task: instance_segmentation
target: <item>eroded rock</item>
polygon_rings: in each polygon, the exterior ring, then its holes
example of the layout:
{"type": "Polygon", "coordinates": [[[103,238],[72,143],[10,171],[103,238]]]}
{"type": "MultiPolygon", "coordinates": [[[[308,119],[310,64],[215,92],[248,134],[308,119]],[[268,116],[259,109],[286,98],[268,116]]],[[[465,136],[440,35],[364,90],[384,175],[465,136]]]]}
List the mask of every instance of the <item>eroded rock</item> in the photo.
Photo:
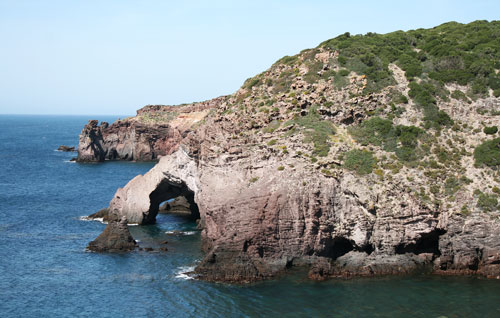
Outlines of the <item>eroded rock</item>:
{"type": "Polygon", "coordinates": [[[126,217],[122,216],[120,221],[113,221],[109,222],[105,229],[94,241],[90,242],[87,248],[91,251],[98,252],[128,252],[134,250],[137,246],[136,242],[131,235],[128,228],[127,221],[126,217]]]}

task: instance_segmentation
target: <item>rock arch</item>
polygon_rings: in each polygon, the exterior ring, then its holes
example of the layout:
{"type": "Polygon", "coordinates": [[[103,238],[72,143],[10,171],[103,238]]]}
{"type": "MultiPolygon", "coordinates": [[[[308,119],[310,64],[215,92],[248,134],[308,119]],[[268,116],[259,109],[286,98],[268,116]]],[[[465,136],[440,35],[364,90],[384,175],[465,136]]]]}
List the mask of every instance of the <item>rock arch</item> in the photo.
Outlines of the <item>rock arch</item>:
{"type": "Polygon", "coordinates": [[[151,224],[155,223],[159,208],[161,202],[180,196],[184,196],[190,204],[191,210],[194,217],[200,217],[199,209],[197,203],[197,196],[199,192],[199,182],[197,164],[182,148],[171,155],[161,158],[159,162],[149,171],[144,175],[137,176],[133,179],[123,188],[118,189],[109,206],[109,211],[118,219],[125,215],[129,223],[144,224],[151,224]]]}

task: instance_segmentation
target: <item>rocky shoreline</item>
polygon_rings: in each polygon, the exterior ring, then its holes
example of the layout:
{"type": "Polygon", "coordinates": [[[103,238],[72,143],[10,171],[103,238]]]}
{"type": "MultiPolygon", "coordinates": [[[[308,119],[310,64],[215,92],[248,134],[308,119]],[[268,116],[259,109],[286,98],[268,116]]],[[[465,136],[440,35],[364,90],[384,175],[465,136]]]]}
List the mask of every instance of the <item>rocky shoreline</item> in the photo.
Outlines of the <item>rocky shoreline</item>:
{"type": "Polygon", "coordinates": [[[102,162],[106,160],[149,161],[156,161],[160,157],[174,152],[183,138],[191,131],[192,127],[198,123],[214,108],[226,98],[220,97],[207,101],[179,106],[149,105],[137,110],[137,116],[117,121],[112,124],[105,122],[100,123],[96,120],[90,120],[81,133],[79,139],[77,162],[102,162]]]}
{"type": "MultiPolygon", "coordinates": [[[[183,196],[193,217],[199,220],[205,257],[194,271],[198,278],[210,281],[245,282],[271,278],[293,267],[308,267],[310,279],[322,280],[330,278],[406,274],[422,271],[445,275],[478,275],[490,278],[500,278],[500,216],[498,198],[500,191],[498,138],[494,139],[500,120],[496,113],[500,100],[491,90],[476,95],[472,86],[434,82],[426,73],[417,80],[394,63],[383,65],[386,78],[383,84],[356,72],[347,61],[352,57],[335,48],[336,41],[352,41],[345,35],[294,56],[283,58],[266,71],[247,81],[235,94],[200,103],[180,106],[148,106],[141,109],[136,117],[109,124],[92,121],[83,129],[78,150],[78,162],[92,162],[110,160],[159,160],[147,174],[137,176],[117,192],[105,211],[111,221],[125,217],[130,223],[153,224],[163,202],[183,196]]],[[[419,51],[425,66],[430,67],[425,59],[438,59],[429,52],[419,51]]],[[[415,44],[408,44],[407,53],[417,55],[415,44]]]]}

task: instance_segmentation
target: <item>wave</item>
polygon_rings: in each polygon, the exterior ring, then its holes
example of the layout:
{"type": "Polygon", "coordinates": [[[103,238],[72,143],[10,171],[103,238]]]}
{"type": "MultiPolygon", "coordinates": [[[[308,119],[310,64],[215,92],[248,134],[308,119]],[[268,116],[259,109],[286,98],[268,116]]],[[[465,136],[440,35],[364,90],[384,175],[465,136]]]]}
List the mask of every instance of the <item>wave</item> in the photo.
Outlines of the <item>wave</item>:
{"type": "Polygon", "coordinates": [[[194,279],[194,277],[189,275],[191,274],[190,273],[194,271],[195,267],[196,266],[183,266],[178,268],[178,272],[176,272],[176,274],[175,278],[177,278],[181,279],[188,280],[194,279]]]}
{"type": "Polygon", "coordinates": [[[174,235],[185,235],[183,236],[193,235],[197,233],[199,231],[166,231],[165,234],[174,235]]]}
{"type": "Polygon", "coordinates": [[[78,219],[81,221],[97,221],[103,224],[107,224],[109,223],[103,220],[105,219],[101,218],[90,218],[87,216],[80,216],[78,219]]]}
{"type": "MultiPolygon", "coordinates": [[[[108,223],[106,220],[105,222],[103,218],[90,218],[87,216],[80,216],[78,219],[81,221],[97,221],[103,224],[107,225],[108,223]]],[[[137,226],[140,224],[136,223],[129,223],[128,226],[137,226]]]]}

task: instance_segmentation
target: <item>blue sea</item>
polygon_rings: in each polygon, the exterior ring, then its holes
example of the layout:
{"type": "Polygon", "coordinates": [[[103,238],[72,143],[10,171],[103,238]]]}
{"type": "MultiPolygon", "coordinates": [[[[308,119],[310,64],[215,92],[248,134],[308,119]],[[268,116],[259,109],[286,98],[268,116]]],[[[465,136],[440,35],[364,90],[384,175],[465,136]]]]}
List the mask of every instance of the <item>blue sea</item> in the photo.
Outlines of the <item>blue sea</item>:
{"type": "MultiPolygon", "coordinates": [[[[90,116],[24,116],[0,115],[0,317],[265,317],[500,317],[500,281],[476,278],[427,276],[391,277],[314,282],[307,280],[305,271],[294,271],[278,279],[247,285],[217,284],[194,280],[185,275],[203,256],[200,250],[200,235],[194,223],[179,216],[159,215],[156,225],[130,227],[132,234],[142,247],[156,247],[161,241],[168,240],[168,253],[138,252],[118,255],[90,253],[85,250],[86,245],[101,233],[106,225],[95,221],[85,221],[83,217],[107,206],[118,187],[122,187],[137,174],[143,174],[153,167],[153,163],[110,162],[98,164],[81,164],[68,161],[76,154],[55,151],[60,144],[77,146],[78,135],[90,116]],[[182,231],[186,235],[172,236],[170,231],[182,231]]],[[[94,118],[111,122],[118,117],[102,116],[94,118]]]]}

